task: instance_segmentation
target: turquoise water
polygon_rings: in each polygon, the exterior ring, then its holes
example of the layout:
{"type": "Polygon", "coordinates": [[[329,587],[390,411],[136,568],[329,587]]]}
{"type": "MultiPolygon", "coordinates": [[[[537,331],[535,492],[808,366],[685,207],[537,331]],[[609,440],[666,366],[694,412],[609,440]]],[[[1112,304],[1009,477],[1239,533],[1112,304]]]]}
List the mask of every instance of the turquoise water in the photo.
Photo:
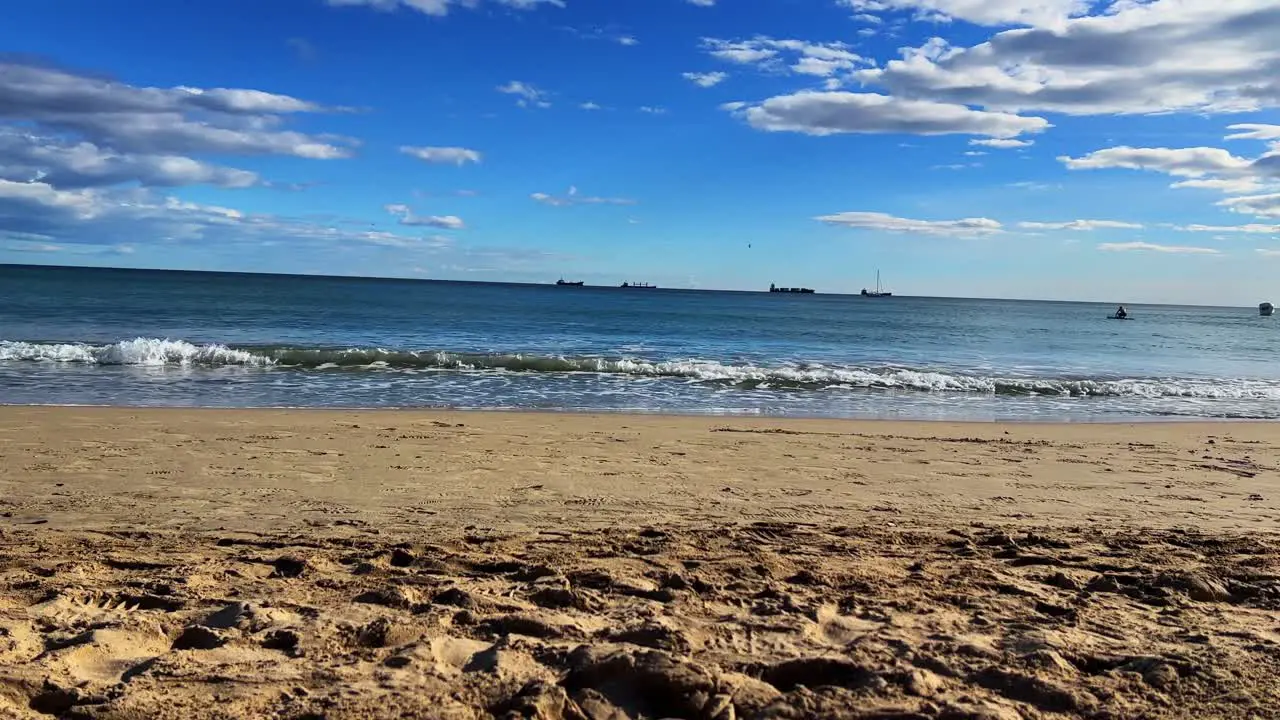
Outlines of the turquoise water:
{"type": "Polygon", "coordinates": [[[935,419],[1068,421],[1174,418],[1280,418],[1280,318],[1260,318],[1255,308],[1129,306],[1132,321],[1107,320],[1115,306],[1069,303],[622,289],[207,273],[0,266],[0,403],[166,406],[405,407],[534,409],[935,419]]]}

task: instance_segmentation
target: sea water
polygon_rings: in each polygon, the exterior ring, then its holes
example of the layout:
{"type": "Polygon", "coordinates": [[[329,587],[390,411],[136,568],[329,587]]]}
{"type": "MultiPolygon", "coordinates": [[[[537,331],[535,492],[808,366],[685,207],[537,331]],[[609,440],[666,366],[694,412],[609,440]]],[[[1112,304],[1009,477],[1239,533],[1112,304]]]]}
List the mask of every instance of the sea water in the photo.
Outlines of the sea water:
{"type": "Polygon", "coordinates": [[[1280,419],[1280,318],[1260,318],[1257,309],[1129,305],[1131,321],[1107,320],[1115,306],[1077,303],[604,288],[185,272],[0,266],[0,403],[151,406],[529,409],[919,419],[1060,421],[1221,418],[1280,419]]]}

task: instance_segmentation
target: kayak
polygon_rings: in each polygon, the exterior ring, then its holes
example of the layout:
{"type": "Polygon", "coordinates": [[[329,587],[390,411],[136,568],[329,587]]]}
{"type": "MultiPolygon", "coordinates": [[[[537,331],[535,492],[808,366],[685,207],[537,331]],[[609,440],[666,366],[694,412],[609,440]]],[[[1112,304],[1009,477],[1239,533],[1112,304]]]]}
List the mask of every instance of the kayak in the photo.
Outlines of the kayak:
{"type": "Polygon", "coordinates": [[[1134,319],[1130,316],[1118,316],[1113,314],[1107,316],[1107,319],[1125,320],[1129,320],[1134,319]]]}

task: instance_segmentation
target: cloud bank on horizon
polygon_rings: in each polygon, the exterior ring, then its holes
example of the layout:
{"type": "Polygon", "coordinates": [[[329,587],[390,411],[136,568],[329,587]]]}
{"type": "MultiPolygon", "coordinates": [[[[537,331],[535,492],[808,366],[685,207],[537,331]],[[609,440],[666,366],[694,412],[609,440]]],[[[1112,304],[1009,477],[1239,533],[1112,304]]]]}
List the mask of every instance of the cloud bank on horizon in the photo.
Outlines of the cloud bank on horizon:
{"type": "Polygon", "coordinates": [[[836,290],[856,290],[875,266],[891,268],[906,292],[1190,301],[1203,292],[1185,280],[1222,285],[1232,301],[1250,302],[1267,291],[1280,246],[1280,0],[806,0],[781,7],[706,0],[656,0],[629,8],[581,0],[298,0],[262,7],[233,33],[214,8],[157,3],[154,15],[107,36],[99,32],[110,10],[90,0],[71,0],[56,9],[35,3],[11,8],[0,38],[12,52],[0,56],[0,262],[38,262],[532,281],[569,275],[604,281],[641,275],[670,286],[696,275],[708,286],[766,287],[776,271],[836,290]]]}

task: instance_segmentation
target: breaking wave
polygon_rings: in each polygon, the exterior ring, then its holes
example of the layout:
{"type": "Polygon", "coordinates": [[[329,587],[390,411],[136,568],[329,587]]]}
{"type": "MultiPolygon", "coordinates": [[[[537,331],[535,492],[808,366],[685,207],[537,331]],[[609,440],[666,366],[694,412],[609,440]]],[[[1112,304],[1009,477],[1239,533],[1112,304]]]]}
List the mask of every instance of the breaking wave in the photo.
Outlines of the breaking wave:
{"type": "Polygon", "coordinates": [[[199,345],[180,340],[140,338],[105,345],[0,341],[0,362],[49,362],[112,366],[238,367],[322,371],[348,370],[537,373],[583,373],[636,378],[666,378],[744,389],[814,390],[853,388],[928,392],[1034,396],[1081,396],[1263,400],[1280,400],[1280,382],[1248,379],[1163,378],[1003,377],[891,366],[843,366],[809,363],[782,364],[769,366],[695,359],[673,360],[509,354],[489,354],[354,348],[348,349],[259,346],[236,347],[219,344],[199,345]]]}

